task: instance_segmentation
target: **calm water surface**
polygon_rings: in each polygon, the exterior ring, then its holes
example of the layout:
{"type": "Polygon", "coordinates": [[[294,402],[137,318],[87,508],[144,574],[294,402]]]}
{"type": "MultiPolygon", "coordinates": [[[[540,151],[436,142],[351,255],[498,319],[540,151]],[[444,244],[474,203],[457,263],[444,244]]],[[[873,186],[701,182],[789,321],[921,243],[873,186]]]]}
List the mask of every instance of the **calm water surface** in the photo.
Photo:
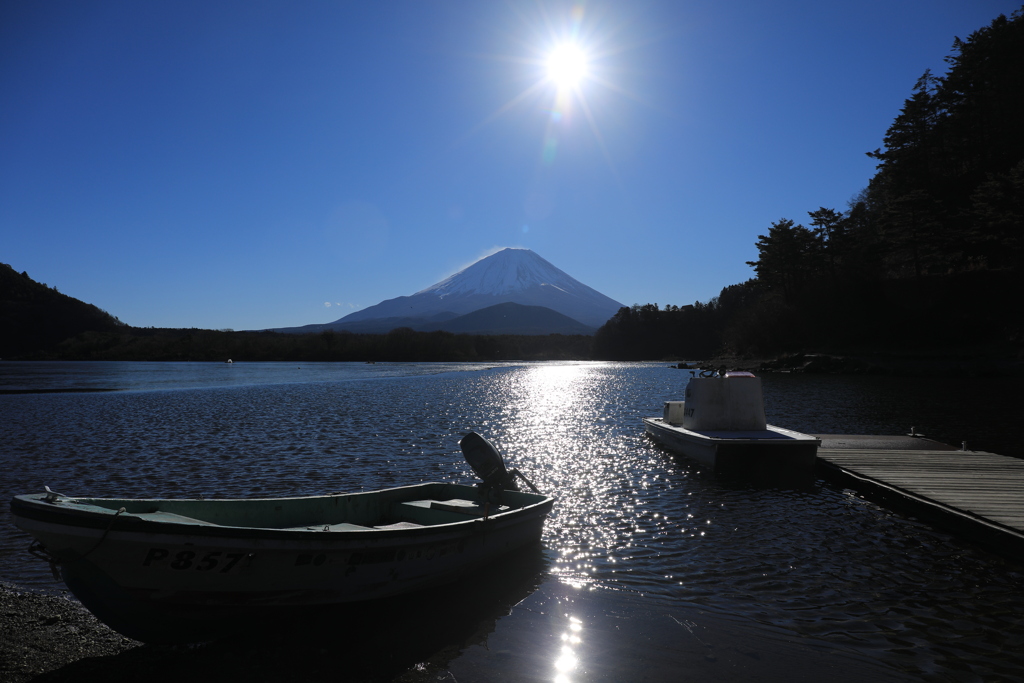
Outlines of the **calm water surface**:
{"type": "MultiPolygon", "coordinates": [[[[723,481],[652,445],[644,435],[640,417],[659,414],[662,401],[681,398],[689,373],[654,364],[598,363],[474,364],[288,364],[0,363],[0,496],[39,491],[46,485],[68,495],[151,497],[169,496],[262,497],[370,489],[428,481],[472,480],[456,441],[469,429],[483,433],[542,489],[559,497],[543,534],[544,583],[665,611],[698,609],[735,621],[757,638],[806,640],[914,680],[1024,680],[1024,568],[821,482],[798,490],[764,489],[723,481]]],[[[917,379],[768,375],[764,379],[769,421],[811,433],[905,433],[911,427],[941,439],[1006,454],[1022,454],[1010,427],[1021,410],[1020,393],[1011,381],[956,378],[917,379]]],[[[29,539],[14,528],[6,505],[0,508],[0,579],[29,587],[54,588],[47,567],[24,552],[29,539]]],[[[563,667],[562,680],[605,680],[578,662],[563,667]]],[[[593,619],[615,619],[608,607],[593,619]]]]}

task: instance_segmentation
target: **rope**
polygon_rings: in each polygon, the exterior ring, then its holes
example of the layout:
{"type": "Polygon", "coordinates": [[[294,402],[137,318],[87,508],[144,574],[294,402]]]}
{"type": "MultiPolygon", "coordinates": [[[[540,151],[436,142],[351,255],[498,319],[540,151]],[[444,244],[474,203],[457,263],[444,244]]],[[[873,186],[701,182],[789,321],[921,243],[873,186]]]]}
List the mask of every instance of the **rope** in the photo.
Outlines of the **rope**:
{"type": "MultiPolygon", "coordinates": [[[[50,554],[46,547],[40,541],[36,540],[29,545],[28,552],[35,557],[47,562],[50,566],[51,572],[55,580],[61,579],[58,567],[60,564],[60,559],[50,554]]],[[[126,507],[121,507],[117,511],[108,524],[101,537],[82,557],[86,557],[96,550],[104,541],[112,527],[114,522],[119,515],[126,512],[126,507]]],[[[47,487],[48,494],[51,493],[47,487]]]]}
{"type": "Polygon", "coordinates": [[[106,538],[114,522],[118,516],[126,511],[126,507],[120,507],[117,511],[108,524],[102,536],[92,548],[81,556],[85,558],[98,548],[106,538]]]}

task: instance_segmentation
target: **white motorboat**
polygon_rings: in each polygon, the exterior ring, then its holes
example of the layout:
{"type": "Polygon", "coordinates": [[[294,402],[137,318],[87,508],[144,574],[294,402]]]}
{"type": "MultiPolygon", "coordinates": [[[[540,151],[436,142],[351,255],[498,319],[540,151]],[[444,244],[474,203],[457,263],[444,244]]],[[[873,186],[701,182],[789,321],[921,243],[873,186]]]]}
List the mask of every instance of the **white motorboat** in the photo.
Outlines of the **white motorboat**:
{"type": "Polygon", "coordinates": [[[663,416],[643,418],[646,432],[663,447],[691,458],[721,473],[740,474],[767,473],[771,474],[809,472],[813,469],[820,438],[768,424],[765,417],[761,380],[749,372],[730,372],[720,376],[691,378],[687,384],[684,401],[669,401],[665,403],[663,416]]]}

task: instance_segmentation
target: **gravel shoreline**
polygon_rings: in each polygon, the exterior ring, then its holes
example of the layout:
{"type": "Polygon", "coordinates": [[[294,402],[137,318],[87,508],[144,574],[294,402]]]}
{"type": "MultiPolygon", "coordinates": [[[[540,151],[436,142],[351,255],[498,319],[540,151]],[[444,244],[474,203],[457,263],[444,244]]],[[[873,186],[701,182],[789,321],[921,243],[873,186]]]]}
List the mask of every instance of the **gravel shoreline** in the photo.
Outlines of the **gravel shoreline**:
{"type": "Polygon", "coordinates": [[[117,655],[140,647],[141,643],[125,638],[100,622],[78,602],[66,597],[21,589],[13,585],[0,583],[0,680],[10,683],[19,683],[32,680],[43,674],[49,674],[44,680],[59,681],[71,676],[61,676],[61,670],[77,663],[74,676],[80,675],[91,659],[117,655]]]}
{"type": "Polygon", "coordinates": [[[409,616],[407,605],[400,601],[382,604],[378,610],[337,612],[276,624],[212,642],[189,645],[150,645],[122,636],[98,620],[73,597],[30,590],[8,583],[0,583],[0,680],[4,683],[51,683],[102,680],[143,680],[154,683],[188,680],[243,680],[248,682],[317,681],[371,683],[417,683],[452,680],[446,667],[466,643],[485,637],[485,633],[439,631],[431,634],[429,622],[409,616]]]}

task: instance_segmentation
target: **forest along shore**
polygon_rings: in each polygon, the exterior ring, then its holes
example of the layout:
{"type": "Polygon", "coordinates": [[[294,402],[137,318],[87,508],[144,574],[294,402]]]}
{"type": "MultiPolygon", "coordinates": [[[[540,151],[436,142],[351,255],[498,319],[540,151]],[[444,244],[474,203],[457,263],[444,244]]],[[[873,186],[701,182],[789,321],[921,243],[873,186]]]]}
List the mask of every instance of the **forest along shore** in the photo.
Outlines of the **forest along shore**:
{"type": "Polygon", "coordinates": [[[734,356],[720,356],[709,360],[678,367],[685,369],[711,368],[716,369],[724,367],[728,370],[744,370],[757,373],[778,372],[817,374],[855,374],[909,376],[934,376],[952,373],[981,377],[1019,376],[1024,375],[1024,356],[1003,354],[994,355],[966,350],[958,353],[926,354],[852,354],[798,353],[786,354],[771,358],[750,358],[734,356]]]}

